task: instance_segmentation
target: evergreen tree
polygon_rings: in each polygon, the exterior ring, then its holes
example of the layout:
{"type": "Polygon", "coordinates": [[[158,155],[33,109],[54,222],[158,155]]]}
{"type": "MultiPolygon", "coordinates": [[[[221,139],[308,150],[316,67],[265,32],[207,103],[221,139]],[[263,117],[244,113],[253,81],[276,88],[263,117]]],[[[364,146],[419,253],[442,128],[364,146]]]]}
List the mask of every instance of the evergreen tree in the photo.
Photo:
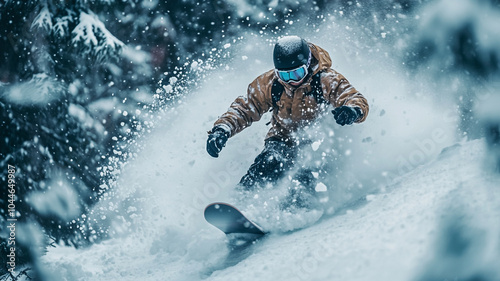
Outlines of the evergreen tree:
{"type": "MultiPolygon", "coordinates": [[[[4,183],[8,178],[8,165],[15,167],[15,213],[6,213],[7,189],[2,189],[0,219],[3,228],[7,218],[16,218],[19,231],[28,226],[37,225],[44,234],[54,241],[63,241],[69,244],[78,245],[83,237],[88,239],[88,235],[77,232],[76,220],[100,195],[101,178],[96,169],[104,164],[104,157],[108,151],[103,139],[105,132],[103,125],[91,118],[92,114],[88,109],[89,102],[97,99],[89,81],[95,82],[90,75],[106,67],[105,62],[112,60],[119,54],[123,44],[108,31],[104,25],[88,7],[87,1],[59,1],[41,0],[37,1],[6,1],[0,5],[0,39],[0,76],[2,82],[0,86],[0,156],[1,166],[0,177],[4,183]]],[[[38,233],[23,231],[28,238],[17,242],[18,251],[17,256],[18,266],[25,262],[33,262],[34,257],[33,246],[30,242],[38,233]]],[[[2,238],[2,261],[5,265],[6,239],[2,238]]]]}

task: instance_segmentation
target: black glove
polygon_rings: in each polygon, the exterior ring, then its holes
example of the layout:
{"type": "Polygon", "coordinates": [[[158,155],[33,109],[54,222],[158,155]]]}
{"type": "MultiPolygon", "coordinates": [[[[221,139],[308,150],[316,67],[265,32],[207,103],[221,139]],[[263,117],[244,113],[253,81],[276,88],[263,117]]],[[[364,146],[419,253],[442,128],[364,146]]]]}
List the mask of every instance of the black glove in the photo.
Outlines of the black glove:
{"type": "Polygon", "coordinates": [[[360,118],[361,116],[362,118],[362,113],[361,108],[357,107],[345,106],[340,106],[340,107],[333,109],[332,112],[337,123],[342,126],[346,125],[350,125],[360,118]]]}
{"type": "Polygon", "coordinates": [[[209,155],[216,158],[218,157],[220,152],[225,145],[229,137],[229,132],[220,127],[214,127],[208,137],[207,142],[207,146],[206,148],[209,155]]]}

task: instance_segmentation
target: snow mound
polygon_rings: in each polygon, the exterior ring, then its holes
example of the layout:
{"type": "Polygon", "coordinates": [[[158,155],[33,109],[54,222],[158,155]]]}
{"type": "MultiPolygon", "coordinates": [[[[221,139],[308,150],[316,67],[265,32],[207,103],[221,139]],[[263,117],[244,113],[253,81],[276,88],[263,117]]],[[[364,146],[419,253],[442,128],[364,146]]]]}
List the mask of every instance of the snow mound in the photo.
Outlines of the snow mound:
{"type": "Polygon", "coordinates": [[[220,267],[228,253],[223,235],[209,227],[202,227],[188,236],[182,226],[162,228],[153,240],[147,233],[108,241],[84,251],[56,247],[45,259],[46,265],[56,272],[69,274],[74,270],[81,272],[80,276],[92,276],[93,280],[318,280],[411,280],[420,276],[443,276],[448,277],[452,274],[463,274],[482,273],[486,276],[496,273],[494,263],[500,256],[497,250],[500,236],[497,218],[500,214],[498,180],[486,173],[481,164],[485,153],[483,141],[474,141],[453,146],[443,151],[437,159],[399,178],[384,192],[370,195],[368,200],[363,200],[339,210],[336,215],[324,218],[310,227],[286,235],[272,234],[252,247],[247,257],[230,267],[220,267]],[[435,245],[448,245],[442,241],[456,240],[453,225],[459,224],[466,235],[462,237],[472,247],[458,258],[446,256],[446,260],[441,260],[442,254],[448,252],[435,245]],[[466,268],[459,271],[450,270],[465,263],[466,268]],[[472,262],[477,256],[481,256],[481,262],[472,262]]]}

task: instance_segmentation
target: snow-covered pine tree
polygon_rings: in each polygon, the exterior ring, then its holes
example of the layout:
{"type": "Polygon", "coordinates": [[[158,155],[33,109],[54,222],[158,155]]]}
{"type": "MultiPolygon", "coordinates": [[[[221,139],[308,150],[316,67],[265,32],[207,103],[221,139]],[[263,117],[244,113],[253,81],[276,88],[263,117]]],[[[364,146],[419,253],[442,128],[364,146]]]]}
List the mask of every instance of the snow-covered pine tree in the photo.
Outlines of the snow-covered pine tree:
{"type": "MultiPolygon", "coordinates": [[[[8,165],[15,166],[16,213],[11,214],[6,211],[7,189],[3,187],[0,197],[0,220],[3,229],[6,218],[17,218],[18,230],[25,239],[18,241],[17,266],[35,261],[38,252],[33,250],[46,245],[34,245],[35,237],[42,233],[53,241],[63,241],[68,244],[79,245],[90,239],[91,233],[81,233],[78,228],[80,215],[100,197],[102,178],[97,169],[105,164],[106,155],[113,149],[106,146],[106,129],[99,120],[94,119],[88,105],[99,99],[92,87],[103,86],[104,79],[98,76],[104,72],[105,63],[116,58],[124,44],[108,31],[101,20],[89,9],[88,1],[67,1],[29,0],[25,1],[6,1],[0,4],[0,113],[1,119],[0,128],[0,177],[3,183],[7,183],[8,165]]],[[[6,238],[1,238],[2,255],[0,261],[5,264],[6,238]]],[[[110,2],[103,0],[104,5],[110,2]]]]}

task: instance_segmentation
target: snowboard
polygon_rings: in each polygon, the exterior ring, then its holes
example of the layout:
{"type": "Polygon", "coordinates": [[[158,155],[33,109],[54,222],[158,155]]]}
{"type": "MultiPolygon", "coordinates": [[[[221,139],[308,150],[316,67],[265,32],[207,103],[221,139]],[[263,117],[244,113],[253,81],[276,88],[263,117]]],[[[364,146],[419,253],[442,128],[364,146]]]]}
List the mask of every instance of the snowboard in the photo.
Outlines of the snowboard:
{"type": "Polygon", "coordinates": [[[208,222],[229,236],[240,236],[247,237],[250,239],[257,239],[266,234],[262,228],[247,218],[235,207],[226,203],[212,203],[205,208],[204,215],[207,222],[208,222]]]}

